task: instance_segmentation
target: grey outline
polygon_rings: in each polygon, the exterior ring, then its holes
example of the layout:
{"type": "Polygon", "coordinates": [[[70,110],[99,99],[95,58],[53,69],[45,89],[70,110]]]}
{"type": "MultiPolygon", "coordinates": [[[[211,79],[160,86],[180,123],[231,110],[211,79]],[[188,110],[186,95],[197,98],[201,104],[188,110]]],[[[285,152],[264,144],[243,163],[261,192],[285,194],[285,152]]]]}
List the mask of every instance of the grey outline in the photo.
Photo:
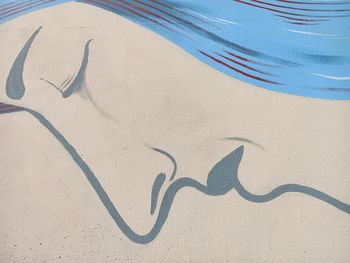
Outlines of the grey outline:
{"type": "Polygon", "coordinates": [[[176,195],[182,188],[193,188],[204,194],[211,196],[223,195],[233,189],[235,189],[241,197],[249,201],[257,203],[267,202],[273,200],[283,194],[289,192],[296,192],[305,194],[325,202],[350,215],[350,205],[340,201],[320,191],[310,187],[294,184],[289,184],[281,185],[265,195],[255,195],[246,190],[240,182],[238,176],[238,168],[244,152],[244,147],[240,146],[217,163],[208,174],[207,186],[191,178],[186,177],[177,179],[170,184],[166,191],[162,200],[157,218],[151,230],[146,234],[142,235],[137,233],[129,227],[120,214],[93,172],[70,143],[64,137],[42,114],[32,110],[24,109],[35,118],[54,136],[71,156],[74,161],[80,168],[99,198],[114,221],[126,237],[135,243],[144,244],[152,242],[160,232],[168,217],[172,205],[176,195]]]}
{"type": "Polygon", "coordinates": [[[22,98],[25,92],[25,87],[23,79],[24,64],[26,60],[29,50],[35,38],[42,28],[42,26],[40,26],[31,36],[25,44],[21,50],[12,66],[7,79],[6,84],[6,93],[9,98],[16,100],[18,100],[22,98]]]}

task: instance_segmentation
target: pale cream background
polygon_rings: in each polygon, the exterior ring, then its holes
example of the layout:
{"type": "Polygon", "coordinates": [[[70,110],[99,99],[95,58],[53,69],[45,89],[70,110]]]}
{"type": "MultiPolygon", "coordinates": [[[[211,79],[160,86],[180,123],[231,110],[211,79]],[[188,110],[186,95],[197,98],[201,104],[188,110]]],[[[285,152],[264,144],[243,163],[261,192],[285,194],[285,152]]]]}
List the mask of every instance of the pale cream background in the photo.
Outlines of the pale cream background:
{"type": "MultiPolygon", "coordinates": [[[[176,157],[179,168],[177,177],[189,176],[204,183],[212,166],[240,144],[236,142],[222,141],[221,138],[235,136],[251,139],[265,146],[267,153],[247,143],[239,172],[240,181],[252,192],[263,194],[283,183],[298,183],[314,187],[348,203],[350,178],[349,102],[310,99],[267,91],[228,77],[202,63],[161,37],[111,13],[87,5],[74,3],[61,5],[24,16],[0,26],[0,101],[25,106],[37,110],[46,116],[77,149],[93,170],[128,223],[140,233],[148,232],[155,219],[149,215],[150,193],[154,178],[160,171],[171,172],[172,168],[169,160],[145,147],[144,143],[166,150],[176,157]],[[8,72],[19,51],[30,36],[40,25],[44,26],[34,42],[28,56],[24,74],[26,93],[21,101],[13,102],[5,96],[5,84],[8,72]],[[86,90],[65,100],[56,90],[41,81],[40,76],[58,84],[79,68],[85,43],[92,37],[86,87],[93,100],[86,99],[86,90]]],[[[271,202],[263,204],[248,203],[233,191],[221,197],[209,197],[191,190],[180,191],[165,226],[155,241],[147,245],[138,245],[130,242],[113,222],[81,172],[61,146],[36,120],[26,113],[0,115],[0,262],[260,262],[288,262],[346,263],[350,261],[350,223],[348,215],[324,203],[300,194],[287,194],[271,202]]]]}

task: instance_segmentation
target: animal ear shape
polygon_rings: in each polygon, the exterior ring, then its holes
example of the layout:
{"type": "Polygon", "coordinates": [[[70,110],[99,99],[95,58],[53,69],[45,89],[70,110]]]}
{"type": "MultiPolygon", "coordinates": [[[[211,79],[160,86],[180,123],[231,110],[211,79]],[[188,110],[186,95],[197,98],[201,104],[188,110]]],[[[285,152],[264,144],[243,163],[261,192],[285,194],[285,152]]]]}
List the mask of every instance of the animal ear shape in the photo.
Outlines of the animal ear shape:
{"type": "Polygon", "coordinates": [[[36,37],[42,28],[43,27],[39,27],[31,36],[25,44],[21,50],[12,66],[7,79],[6,84],[6,93],[8,97],[12,99],[17,100],[21,99],[24,95],[25,91],[25,87],[23,79],[23,75],[24,65],[25,61],[31,46],[36,37]]]}
{"type": "Polygon", "coordinates": [[[237,181],[237,176],[238,168],[242,158],[244,150],[244,146],[240,146],[240,147],[236,149],[232,152],[226,156],[214,166],[208,175],[207,182],[207,186],[209,191],[211,195],[222,195],[226,193],[232,189],[237,181]]]}

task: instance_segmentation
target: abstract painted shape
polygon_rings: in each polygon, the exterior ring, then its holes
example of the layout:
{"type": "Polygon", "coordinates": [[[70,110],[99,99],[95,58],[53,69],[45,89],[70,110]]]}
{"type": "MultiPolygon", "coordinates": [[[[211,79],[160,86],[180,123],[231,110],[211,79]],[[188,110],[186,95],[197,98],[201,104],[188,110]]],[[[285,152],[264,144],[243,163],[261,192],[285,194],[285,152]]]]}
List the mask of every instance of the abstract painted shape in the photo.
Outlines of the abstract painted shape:
{"type": "Polygon", "coordinates": [[[198,59],[210,66],[230,76],[263,88],[275,91],[302,96],[327,99],[346,100],[350,99],[348,72],[350,65],[350,31],[344,26],[350,23],[350,1],[282,1],[260,0],[226,0],[212,1],[192,0],[184,2],[164,0],[70,0],[35,1],[13,1],[5,0],[0,7],[0,24],[27,13],[59,4],[73,2],[77,2],[94,6],[124,17],[166,38],[182,48],[198,59]],[[322,76],[333,76],[336,78],[326,78],[322,76]]]}
{"type": "Polygon", "coordinates": [[[289,184],[281,185],[265,195],[255,195],[244,188],[238,178],[238,167],[241,161],[244,150],[243,146],[240,146],[217,163],[209,173],[208,177],[207,186],[191,178],[187,177],[180,178],[172,182],[167,189],[161,202],[158,215],[154,224],[150,231],[146,234],[138,234],[127,224],[111,200],[92,170],[75,149],[55,127],[41,114],[35,111],[28,109],[24,109],[35,118],[57,139],[81,170],[84,174],[97,195],[116,224],[124,234],[128,238],[135,243],[144,244],[150,243],[158,236],[168,217],[173,203],[178,192],[184,188],[192,188],[200,192],[209,196],[214,196],[223,195],[234,188],[238,192],[240,196],[249,201],[259,203],[271,201],[286,193],[293,192],[301,193],[315,198],[331,205],[343,212],[350,214],[350,205],[343,202],[314,188],[296,184],[289,184]]]}
{"type": "Polygon", "coordinates": [[[26,60],[27,55],[33,42],[37,35],[40,31],[42,27],[39,27],[32,35],[21,50],[12,66],[6,82],[6,92],[8,97],[15,100],[18,100],[22,98],[25,92],[25,87],[23,79],[24,64],[26,60]]]}

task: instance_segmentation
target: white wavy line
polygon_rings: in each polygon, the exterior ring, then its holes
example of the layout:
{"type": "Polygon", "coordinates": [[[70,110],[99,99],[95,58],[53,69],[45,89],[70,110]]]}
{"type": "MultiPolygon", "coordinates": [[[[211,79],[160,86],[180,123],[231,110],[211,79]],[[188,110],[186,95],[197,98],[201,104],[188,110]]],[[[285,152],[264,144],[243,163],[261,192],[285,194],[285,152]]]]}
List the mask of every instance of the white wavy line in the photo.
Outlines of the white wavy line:
{"type": "Polygon", "coordinates": [[[226,24],[230,24],[241,25],[237,22],[231,21],[219,18],[213,18],[205,16],[197,12],[193,11],[189,9],[186,9],[186,11],[190,12],[196,15],[209,21],[216,22],[214,23],[226,24]]]}
{"type": "Polygon", "coordinates": [[[291,32],[302,34],[312,35],[321,36],[336,37],[340,35],[332,34],[325,34],[312,32],[302,31],[288,29],[282,28],[282,29],[286,31],[291,32]]]}
{"type": "Polygon", "coordinates": [[[218,18],[215,18],[219,21],[221,21],[225,23],[230,24],[240,25],[241,24],[233,21],[231,21],[227,20],[218,18]]]}
{"type": "Polygon", "coordinates": [[[336,76],[322,75],[324,74],[311,73],[311,75],[318,76],[334,80],[340,80],[345,81],[350,80],[350,76],[340,77],[336,76]]]}
{"type": "Polygon", "coordinates": [[[194,11],[187,9],[186,10],[196,15],[209,21],[210,21],[221,24],[227,24],[221,21],[216,20],[216,19],[205,16],[198,13],[194,11]]]}

